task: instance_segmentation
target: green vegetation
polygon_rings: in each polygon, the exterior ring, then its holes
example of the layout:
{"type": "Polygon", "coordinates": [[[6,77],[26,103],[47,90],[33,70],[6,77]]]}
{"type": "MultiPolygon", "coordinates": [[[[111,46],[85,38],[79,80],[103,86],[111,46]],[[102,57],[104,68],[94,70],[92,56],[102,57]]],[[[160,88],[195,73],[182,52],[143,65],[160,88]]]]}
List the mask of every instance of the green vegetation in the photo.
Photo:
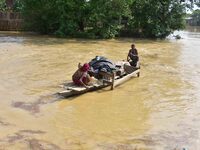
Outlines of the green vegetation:
{"type": "Polygon", "coordinates": [[[132,18],[129,22],[129,27],[128,25],[127,30],[128,32],[138,36],[156,38],[156,37],[163,38],[167,36],[175,30],[182,29],[183,29],[184,25],[184,5],[180,5],[182,4],[176,0],[164,0],[166,1],[160,0],[135,0],[131,5],[132,18]]]}
{"type": "Polygon", "coordinates": [[[123,18],[130,18],[131,16],[131,10],[130,12],[129,4],[127,0],[91,0],[89,4],[90,4],[90,13],[88,25],[89,25],[90,30],[88,30],[88,32],[93,34],[95,37],[110,38],[117,36],[123,28],[122,21],[123,18]]]}
{"type": "Polygon", "coordinates": [[[194,11],[193,12],[191,15],[192,21],[191,25],[200,26],[200,10],[199,9],[194,11]]]}
{"type": "Polygon", "coordinates": [[[14,6],[13,10],[16,12],[21,12],[22,10],[22,1],[20,0],[14,0],[14,6]]]}
{"type": "MultiPolygon", "coordinates": [[[[18,12],[22,11],[22,0],[14,0],[14,4],[13,9],[14,12],[18,12]]],[[[7,9],[6,4],[6,0],[0,0],[0,11],[6,11],[7,9]]]]}
{"type": "Polygon", "coordinates": [[[159,38],[163,38],[167,36],[175,30],[182,29],[184,26],[185,5],[179,1],[175,0],[15,0],[15,9],[22,12],[25,20],[25,27],[26,29],[46,34],[54,34],[63,37],[69,36],[70,37],[99,38],[112,38],[118,36],[132,36],[136,37],[159,38]]]}
{"type": "Polygon", "coordinates": [[[0,0],[0,11],[2,11],[6,10],[6,7],[5,0],[0,0]]]}
{"type": "Polygon", "coordinates": [[[100,1],[92,0],[88,2],[84,0],[28,0],[24,0],[23,5],[23,13],[25,20],[27,28],[36,31],[43,33],[47,33],[54,34],[61,36],[87,37],[94,38],[110,38],[114,37],[118,34],[121,27],[121,22],[122,16],[128,16],[130,11],[129,10],[129,6],[125,0],[102,0],[100,1]]]}
{"type": "MultiPolygon", "coordinates": [[[[20,12],[22,9],[22,1],[20,0],[14,0],[14,4],[13,9],[14,12],[20,12]]],[[[6,11],[7,9],[6,4],[6,0],[0,0],[0,11],[6,11]]]]}
{"type": "Polygon", "coordinates": [[[199,7],[200,7],[200,1],[198,2],[194,3],[199,7]]]}

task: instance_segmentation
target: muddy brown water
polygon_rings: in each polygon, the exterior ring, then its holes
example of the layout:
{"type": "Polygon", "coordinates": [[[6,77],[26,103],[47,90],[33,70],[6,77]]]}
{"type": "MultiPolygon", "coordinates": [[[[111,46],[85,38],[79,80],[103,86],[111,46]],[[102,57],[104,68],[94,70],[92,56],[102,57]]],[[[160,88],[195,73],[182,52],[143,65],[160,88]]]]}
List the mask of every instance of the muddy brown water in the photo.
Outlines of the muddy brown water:
{"type": "Polygon", "coordinates": [[[4,32],[0,32],[0,149],[4,150],[41,150],[45,149],[50,150],[94,150],[181,150],[185,149],[190,150],[196,150],[200,149],[200,63],[200,28],[193,27],[183,31],[174,33],[182,35],[182,39],[178,40],[171,37],[165,40],[149,40],[124,38],[105,40],[65,39],[54,38],[46,36],[31,35],[19,33],[4,32]],[[70,80],[73,73],[76,70],[78,62],[87,62],[97,55],[105,56],[115,61],[125,59],[132,42],[135,43],[139,53],[141,62],[141,74],[140,78],[135,78],[118,87],[111,92],[109,88],[99,91],[93,92],[77,97],[65,99],[52,95],[55,93],[62,90],[59,85],[70,80]]]}

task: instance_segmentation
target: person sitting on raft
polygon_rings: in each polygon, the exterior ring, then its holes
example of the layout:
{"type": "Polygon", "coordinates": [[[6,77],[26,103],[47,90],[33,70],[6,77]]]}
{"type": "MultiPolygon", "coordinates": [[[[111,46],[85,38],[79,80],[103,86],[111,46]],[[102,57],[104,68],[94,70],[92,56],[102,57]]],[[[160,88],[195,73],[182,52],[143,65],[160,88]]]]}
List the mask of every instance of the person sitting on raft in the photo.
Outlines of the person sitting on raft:
{"type": "Polygon", "coordinates": [[[89,73],[88,75],[89,68],[90,70],[90,65],[87,63],[85,63],[82,67],[80,63],[79,62],[78,69],[74,74],[73,73],[72,79],[75,85],[81,86],[85,86],[83,87],[88,88],[88,86],[87,86],[91,79],[89,73]]]}
{"type": "Polygon", "coordinates": [[[138,61],[139,63],[139,58],[137,49],[136,49],[134,44],[132,44],[131,46],[131,50],[130,48],[127,58],[128,63],[129,62],[131,66],[138,67],[139,67],[138,64],[139,66],[138,61]]]}

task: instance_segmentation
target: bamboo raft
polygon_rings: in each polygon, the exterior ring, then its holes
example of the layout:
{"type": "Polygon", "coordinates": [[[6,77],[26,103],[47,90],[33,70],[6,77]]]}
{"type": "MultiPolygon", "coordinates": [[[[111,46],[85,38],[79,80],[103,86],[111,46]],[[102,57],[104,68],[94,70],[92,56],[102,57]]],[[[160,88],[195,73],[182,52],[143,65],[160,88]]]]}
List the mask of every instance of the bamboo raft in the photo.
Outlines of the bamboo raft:
{"type": "Polygon", "coordinates": [[[89,92],[94,91],[111,86],[111,89],[113,89],[118,86],[129,80],[134,77],[139,77],[140,75],[140,70],[141,69],[130,66],[125,66],[128,67],[128,68],[129,71],[126,73],[120,76],[115,76],[114,81],[110,82],[107,82],[101,81],[97,83],[92,85],[87,88],[81,86],[77,86],[72,82],[64,84],[63,87],[66,90],[59,92],[58,91],[58,96],[59,95],[66,98],[69,97],[70,97],[83,94],[89,92]]]}

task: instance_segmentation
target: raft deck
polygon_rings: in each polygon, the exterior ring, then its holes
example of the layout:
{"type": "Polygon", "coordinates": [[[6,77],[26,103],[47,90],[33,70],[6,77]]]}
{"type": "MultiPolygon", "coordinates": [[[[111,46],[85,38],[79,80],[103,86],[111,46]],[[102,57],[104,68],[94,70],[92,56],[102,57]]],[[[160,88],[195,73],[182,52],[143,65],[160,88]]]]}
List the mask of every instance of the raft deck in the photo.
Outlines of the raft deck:
{"type": "Polygon", "coordinates": [[[90,86],[87,86],[90,88],[86,88],[82,86],[77,86],[72,82],[64,84],[64,86],[63,86],[65,90],[60,92],[58,92],[58,96],[59,95],[63,97],[67,97],[65,98],[69,97],[83,94],[89,92],[94,91],[110,86],[112,86],[113,88],[119,86],[121,84],[122,84],[127,81],[134,77],[139,77],[140,73],[140,69],[138,69],[134,68],[134,71],[133,68],[129,69],[131,71],[127,74],[125,74],[121,76],[116,76],[114,80],[114,83],[113,83],[106,82],[106,83],[102,81],[97,83],[90,86]],[[113,86],[111,85],[113,84],[113,86]],[[131,70],[132,69],[132,72],[131,70]]]}

